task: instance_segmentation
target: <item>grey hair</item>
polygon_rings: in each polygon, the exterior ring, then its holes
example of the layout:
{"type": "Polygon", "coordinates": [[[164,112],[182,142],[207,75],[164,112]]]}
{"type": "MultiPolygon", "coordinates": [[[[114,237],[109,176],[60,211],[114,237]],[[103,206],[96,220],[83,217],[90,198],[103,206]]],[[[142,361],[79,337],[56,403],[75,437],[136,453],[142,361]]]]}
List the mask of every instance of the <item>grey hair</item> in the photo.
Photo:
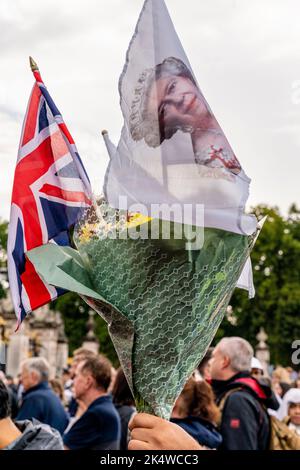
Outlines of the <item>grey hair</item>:
{"type": "Polygon", "coordinates": [[[49,363],[48,362],[45,358],[39,357],[32,357],[34,358],[25,359],[27,360],[23,361],[22,366],[24,368],[30,372],[37,372],[40,377],[40,381],[48,380],[50,371],[49,363]]]}
{"type": "Polygon", "coordinates": [[[238,337],[225,337],[220,341],[218,346],[221,352],[225,355],[229,357],[230,361],[230,366],[232,370],[236,372],[247,371],[251,371],[251,362],[254,355],[253,349],[249,342],[242,338],[238,337]]]}
{"type": "Polygon", "coordinates": [[[152,68],[146,69],[141,75],[135,89],[135,96],[131,108],[131,113],[129,121],[130,132],[133,140],[138,141],[144,139],[149,146],[154,148],[159,146],[165,139],[170,139],[179,128],[166,129],[162,126],[156,113],[152,114],[148,111],[148,103],[149,93],[154,82],[161,78],[172,76],[179,76],[187,78],[196,86],[196,82],[192,73],[182,60],[174,57],[168,57],[161,63],[152,68]]]}

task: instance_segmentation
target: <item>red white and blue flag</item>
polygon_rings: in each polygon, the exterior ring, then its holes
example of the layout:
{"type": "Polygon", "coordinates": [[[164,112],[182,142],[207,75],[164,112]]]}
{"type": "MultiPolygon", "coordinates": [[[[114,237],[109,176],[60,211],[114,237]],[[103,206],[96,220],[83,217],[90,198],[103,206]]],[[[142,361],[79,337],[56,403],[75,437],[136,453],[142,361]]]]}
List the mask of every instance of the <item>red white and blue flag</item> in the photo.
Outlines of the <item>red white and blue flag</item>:
{"type": "Polygon", "coordinates": [[[43,82],[35,62],[31,58],[31,66],[36,81],[32,91],[24,121],[14,179],[11,207],[8,242],[8,270],[11,293],[19,324],[28,313],[58,297],[63,292],[43,281],[25,255],[27,251],[47,243],[52,242],[62,245],[70,245],[69,229],[79,218],[83,210],[91,205],[92,193],[89,180],[73,140],[57,108],[49,94],[43,82]]]}

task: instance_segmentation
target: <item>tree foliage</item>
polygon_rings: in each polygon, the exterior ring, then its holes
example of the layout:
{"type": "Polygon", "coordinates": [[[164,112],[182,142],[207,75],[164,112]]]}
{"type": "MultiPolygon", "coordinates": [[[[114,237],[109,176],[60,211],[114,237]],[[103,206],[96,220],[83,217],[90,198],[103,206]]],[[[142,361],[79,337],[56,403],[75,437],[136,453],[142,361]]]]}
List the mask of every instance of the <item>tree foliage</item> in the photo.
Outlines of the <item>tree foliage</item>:
{"type": "MultiPolygon", "coordinates": [[[[76,293],[69,292],[59,298],[51,304],[51,308],[60,312],[64,320],[65,330],[66,336],[68,337],[70,354],[77,348],[81,346],[87,333],[87,322],[89,317],[88,313],[90,308],[76,293]]],[[[118,365],[118,359],[109,335],[105,321],[99,316],[99,315],[95,315],[95,333],[100,345],[100,351],[108,357],[116,367],[118,365]]]]}
{"type": "Polygon", "coordinates": [[[268,335],[268,342],[271,352],[271,362],[291,365],[291,357],[293,352],[292,345],[293,341],[300,338],[300,212],[295,205],[291,206],[288,217],[284,218],[276,207],[271,208],[261,205],[252,210],[259,218],[265,215],[268,216],[251,256],[256,294],[254,299],[249,300],[246,292],[236,289],[231,300],[232,311],[230,317],[225,318],[218,332],[217,338],[226,335],[241,336],[248,339],[253,345],[257,344],[256,335],[262,325],[268,335]]]}

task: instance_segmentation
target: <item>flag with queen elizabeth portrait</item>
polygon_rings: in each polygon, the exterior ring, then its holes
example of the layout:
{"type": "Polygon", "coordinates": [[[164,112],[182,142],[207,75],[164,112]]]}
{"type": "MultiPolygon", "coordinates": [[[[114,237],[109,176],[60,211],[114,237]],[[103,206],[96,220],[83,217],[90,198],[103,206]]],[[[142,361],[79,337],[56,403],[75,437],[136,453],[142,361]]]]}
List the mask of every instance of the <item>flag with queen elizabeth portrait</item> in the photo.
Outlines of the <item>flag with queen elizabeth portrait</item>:
{"type": "Polygon", "coordinates": [[[104,137],[110,158],[104,185],[104,196],[88,209],[75,228],[73,236],[76,249],[49,244],[26,253],[38,272],[50,284],[77,292],[106,320],[110,334],[139,410],[169,418],[174,403],[185,383],[205,354],[223,318],[233,291],[237,285],[248,290],[251,297],[254,292],[249,255],[260,229],[255,217],[244,214],[250,183],[200,89],[174,28],[163,0],[146,0],[127,52],[125,65],[119,81],[120,102],[124,118],[124,124],[118,146],[114,146],[105,132],[104,137]]]}

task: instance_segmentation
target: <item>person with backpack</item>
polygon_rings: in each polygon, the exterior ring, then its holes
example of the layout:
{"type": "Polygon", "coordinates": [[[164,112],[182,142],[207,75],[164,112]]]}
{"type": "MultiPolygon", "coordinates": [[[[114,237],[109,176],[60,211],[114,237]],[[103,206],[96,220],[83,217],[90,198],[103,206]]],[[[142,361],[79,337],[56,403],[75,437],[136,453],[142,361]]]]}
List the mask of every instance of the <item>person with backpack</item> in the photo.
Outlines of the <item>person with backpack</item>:
{"type": "Polygon", "coordinates": [[[220,430],[223,440],[221,450],[266,450],[270,448],[271,430],[271,421],[266,408],[278,409],[278,403],[269,385],[264,383],[251,376],[251,363],[253,356],[253,350],[249,342],[239,337],[229,337],[221,340],[213,351],[211,362],[211,382],[216,398],[216,402],[221,412],[220,430]]]}

